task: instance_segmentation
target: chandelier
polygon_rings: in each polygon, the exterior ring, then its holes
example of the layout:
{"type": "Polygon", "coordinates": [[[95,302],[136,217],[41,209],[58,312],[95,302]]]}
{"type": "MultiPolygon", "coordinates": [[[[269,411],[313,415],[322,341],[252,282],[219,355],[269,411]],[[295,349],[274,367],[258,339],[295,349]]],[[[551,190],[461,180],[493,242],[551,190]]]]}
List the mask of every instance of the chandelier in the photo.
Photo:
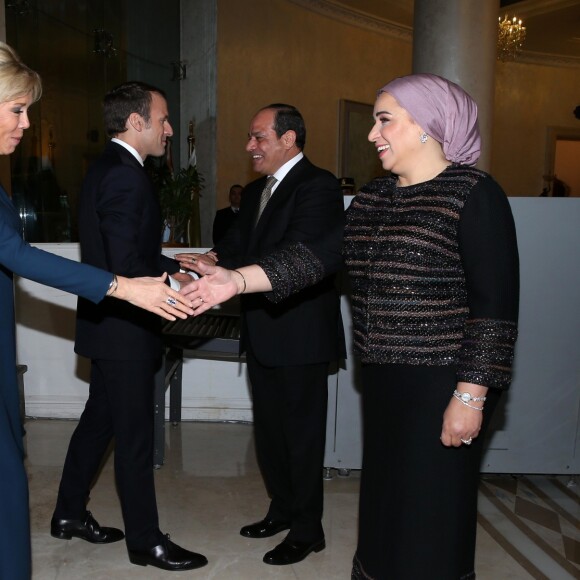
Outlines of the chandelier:
{"type": "Polygon", "coordinates": [[[522,20],[514,16],[510,21],[506,15],[503,20],[499,16],[499,26],[497,46],[499,60],[504,61],[514,60],[517,54],[521,49],[526,36],[526,27],[522,25],[522,20]]]}

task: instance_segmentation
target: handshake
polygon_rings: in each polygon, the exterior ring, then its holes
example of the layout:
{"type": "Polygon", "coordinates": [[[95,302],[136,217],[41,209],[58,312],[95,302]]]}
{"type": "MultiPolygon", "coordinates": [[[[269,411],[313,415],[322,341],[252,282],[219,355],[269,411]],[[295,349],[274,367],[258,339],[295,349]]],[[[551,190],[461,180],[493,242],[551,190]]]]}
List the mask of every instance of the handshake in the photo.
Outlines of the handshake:
{"type": "Polygon", "coordinates": [[[194,316],[201,314],[211,308],[226,301],[239,294],[259,292],[268,292],[272,290],[271,284],[263,269],[257,265],[244,266],[238,269],[227,269],[216,265],[219,257],[212,251],[204,254],[190,253],[175,254],[175,258],[183,270],[200,274],[200,278],[192,281],[190,274],[182,273],[177,279],[181,282],[181,276],[186,276],[190,279],[180,287],[179,294],[190,301],[194,316]]]}
{"type": "Polygon", "coordinates": [[[218,257],[215,252],[210,251],[204,254],[196,253],[183,253],[177,254],[173,257],[178,261],[183,272],[171,276],[181,284],[179,294],[190,301],[194,317],[217,305],[226,301],[239,293],[243,292],[245,284],[237,284],[236,279],[242,280],[243,276],[238,270],[230,270],[217,266],[218,257]],[[193,272],[201,276],[197,279],[193,279],[188,272],[193,272]]]}

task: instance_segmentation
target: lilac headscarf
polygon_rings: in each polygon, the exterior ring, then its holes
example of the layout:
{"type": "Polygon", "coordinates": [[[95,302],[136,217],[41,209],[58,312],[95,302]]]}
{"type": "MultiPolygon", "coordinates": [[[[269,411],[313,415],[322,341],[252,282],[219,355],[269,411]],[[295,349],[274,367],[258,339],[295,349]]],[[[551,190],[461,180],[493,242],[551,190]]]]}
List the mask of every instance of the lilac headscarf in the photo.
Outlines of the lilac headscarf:
{"type": "Polygon", "coordinates": [[[481,142],[477,119],[477,106],[474,100],[458,85],[434,74],[415,74],[396,78],[380,89],[378,93],[387,92],[404,108],[424,131],[442,145],[445,158],[452,162],[470,165],[474,165],[478,160],[481,148],[481,142]]]}

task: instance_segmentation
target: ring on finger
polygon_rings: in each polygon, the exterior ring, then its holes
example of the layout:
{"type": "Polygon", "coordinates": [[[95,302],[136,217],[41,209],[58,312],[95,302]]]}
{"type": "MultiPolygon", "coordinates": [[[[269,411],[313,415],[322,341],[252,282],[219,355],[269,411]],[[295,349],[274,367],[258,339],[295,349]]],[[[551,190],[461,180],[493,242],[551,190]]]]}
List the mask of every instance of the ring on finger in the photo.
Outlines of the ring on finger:
{"type": "Polygon", "coordinates": [[[467,445],[471,445],[473,440],[472,436],[467,439],[460,438],[462,439],[460,439],[463,444],[467,445]]]}
{"type": "Polygon", "coordinates": [[[173,297],[168,297],[166,301],[167,304],[171,306],[176,306],[177,302],[173,297]]]}

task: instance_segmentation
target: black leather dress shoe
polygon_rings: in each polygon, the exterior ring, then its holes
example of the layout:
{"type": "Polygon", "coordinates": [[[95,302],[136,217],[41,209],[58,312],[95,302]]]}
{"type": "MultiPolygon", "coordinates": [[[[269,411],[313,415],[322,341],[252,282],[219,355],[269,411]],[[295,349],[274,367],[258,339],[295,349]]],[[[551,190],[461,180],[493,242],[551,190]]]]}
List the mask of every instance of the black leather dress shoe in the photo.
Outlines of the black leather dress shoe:
{"type": "Polygon", "coordinates": [[[189,570],[205,566],[209,562],[205,556],[184,549],[169,540],[169,535],[166,535],[160,544],[148,550],[128,550],[130,562],[134,564],[144,566],[151,565],[165,570],[176,571],[189,570]]]}
{"type": "Polygon", "coordinates": [[[272,550],[266,553],[263,559],[264,562],[271,565],[290,565],[302,561],[312,552],[321,552],[325,547],[325,540],[323,539],[312,543],[304,542],[294,542],[286,539],[272,550]]]}
{"type": "Polygon", "coordinates": [[[84,518],[75,520],[69,519],[57,519],[53,517],[51,521],[51,535],[56,538],[61,539],[69,539],[75,537],[97,544],[105,544],[119,541],[124,538],[124,534],[120,529],[108,527],[101,527],[93,517],[90,511],[86,511],[84,518]]]}
{"type": "Polygon", "coordinates": [[[290,523],[288,522],[266,519],[261,520],[261,521],[245,526],[241,528],[240,533],[243,536],[251,538],[263,538],[270,537],[277,534],[282,531],[290,529],[290,523]]]}

